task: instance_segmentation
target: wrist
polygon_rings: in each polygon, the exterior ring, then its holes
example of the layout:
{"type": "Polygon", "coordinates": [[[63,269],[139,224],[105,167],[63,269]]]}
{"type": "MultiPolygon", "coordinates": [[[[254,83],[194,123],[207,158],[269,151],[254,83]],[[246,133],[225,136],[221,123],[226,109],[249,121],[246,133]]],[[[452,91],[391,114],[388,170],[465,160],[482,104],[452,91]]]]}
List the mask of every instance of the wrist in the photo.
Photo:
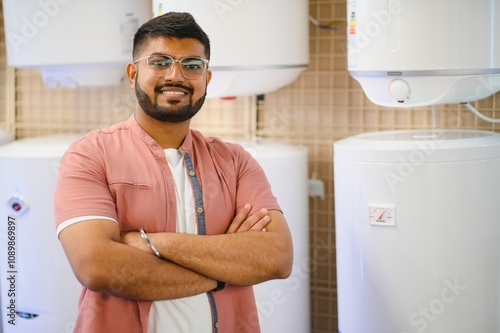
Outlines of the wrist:
{"type": "Polygon", "coordinates": [[[143,239],[148,246],[150,248],[154,255],[161,259],[165,259],[163,257],[148,237],[145,231],[141,227],[140,232],[140,234],[143,239]]]}
{"type": "Polygon", "coordinates": [[[217,280],[217,284],[216,288],[213,289],[212,292],[216,292],[222,290],[225,286],[227,284],[221,281],[217,280]]]}

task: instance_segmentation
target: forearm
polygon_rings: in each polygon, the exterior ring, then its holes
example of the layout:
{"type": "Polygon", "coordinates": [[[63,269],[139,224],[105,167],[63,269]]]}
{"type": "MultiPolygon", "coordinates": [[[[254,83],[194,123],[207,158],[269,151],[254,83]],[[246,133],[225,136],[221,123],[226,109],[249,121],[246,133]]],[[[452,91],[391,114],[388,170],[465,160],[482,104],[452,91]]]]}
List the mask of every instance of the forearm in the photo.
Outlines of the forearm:
{"type": "Polygon", "coordinates": [[[238,285],[253,285],[270,279],[285,278],[290,274],[291,264],[291,244],[280,235],[270,232],[248,231],[249,232],[207,236],[202,236],[172,233],[152,234],[152,241],[164,257],[184,267],[202,274],[214,279],[223,281],[229,284],[238,285]]]}
{"type": "Polygon", "coordinates": [[[216,287],[216,281],[212,279],[168,261],[159,259],[155,256],[122,244],[117,244],[115,259],[97,266],[94,277],[89,279],[93,285],[91,289],[120,297],[141,300],[164,300],[192,296],[206,292],[216,287]]]}
{"type": "MultiPolygon", "coordinates": [[[[258,226],[259,222],[253,223],[262,218],[262,214],[256,213],[245,221],[253,221],[248,227],[243,227],[242,232],[230,232],[225,234],[208,236],[171,233],[156,233],[150,234],[150,240],[165,258],[183,267],[214,279],[235,285],[251,285],[275,278],[286,278],[290,274],[293,259],[292,240],[285,220],[280,211],[268,211],[269,218],[264,231],[255,231],[253,227],[248,230],[250,226],[258,226]]],[[[152,251],[146,246],[142,243],[143,250],[152,251]]],[[[259,226],[256,230],[264,230],[259,226]]],[[[247,215],[244,211],[242,215],[247,215]]]]}
{"type": "Polygon", "coordinates": [[[116,223],[105,220],[93,220],[77,223],[65,229],[60,234],[61,242],[75,274],[79,281],[90,290],[106,293],[121,297],[140,300],[158,300],[178,298],[199,294],[213,289],[217,286],[214,280],[170,262],[158,258],[151,254],[120,242],[120,231],[116,223]]]}

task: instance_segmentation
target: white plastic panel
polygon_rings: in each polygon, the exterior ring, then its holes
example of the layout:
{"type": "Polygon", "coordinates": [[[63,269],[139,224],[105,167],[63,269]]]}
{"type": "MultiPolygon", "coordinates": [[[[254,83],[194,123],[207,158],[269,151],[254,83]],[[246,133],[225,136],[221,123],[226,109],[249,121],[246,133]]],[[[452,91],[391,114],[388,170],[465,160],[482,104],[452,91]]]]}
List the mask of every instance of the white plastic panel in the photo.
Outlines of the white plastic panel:
{"type": "Polygon", "coordinates": [[[421,139],[422,131],[375,132],[345,139],[334,143],[334,171],[339,331],[343,333],[393,332],[404,333],[418,332],[437,333],[498,332],[500,328],[499,305],[500,287],[500,212],[498,201],[500,194],[500,134],[481,132],[441,131],[441,140],[421,139]],[[394,225],[383,225],[383,221],[388,215],[396,219],[394,225]],[[470,153],[472,146],[478,153],[474,157],[470,153]]]}
{"type": "Polygon", "coordinates": [[[264,0],[242,1],[170,0],[153,0],[153,10],[155,15],[170,11],[190,12],[211,40],[211,57],[210,68],[213,73],[212,80],[208,88],[208,97],[222,97],[256,95],[274,91],[294,81],[307,66],[309,61],[308,32],[308,0],[278,0],[268,1],[264,0]]]}
{"type": "Polygon", "coordinates": [[[53,193],[57,179],[59,160],[69,144],[80,136],[54,136],[18,140],[0,147],[0,211],[0,215],[3,222],[0,231],[0,264],[2,317],[3,333],[46,332],[72,332],[76,318],[78,301],[81,287],[71,269],[60,242],[57,238],[53,210],[53,193]]]}
{"type": "Polygon", "coordinates": [[[6,0],[2,2],[4,15],[7,59],[9,65],[21,68],[33,68],[42,70],[44,81],[50,86],[66,85],[72,87],[83,85],[117,85],[125,74],[125,66],[132,58],[132,42],[134,33],[140,25],[152,17],[151,3],[147,1],[125,0],[27,0],[23,1],[6,0]]]}
{"type": "MultiPolygon", "coordinates": [[[[308,168],[307,148],[300,146],[295,146],[277,142],[256,140],[243,143],[243,147],[257,160],[262,167],[271,185],[273,193],[277,198],[289,226],[292,237],[294,250],[294,259],[292,272],[289,278],[282,280],[271,280],[254,286],[258,315],[262,333],[284,333],[295,332],[306,333],[310,332],[310,269],[311,257],[309,253],[308,192],[307,186],[308,168]]],[[[241,323],[243,328],[251,328],[251,319],[241,323]]]]}
{"type": "Polygon", "coordinates": [[[465,0],[420,1],[406,0],[349,0],[347,8],[348,30],[348,69],[353,77],[359,81],[369,99],[376,104],[385,106],[408,107],[437,104],[470,102],[489,96],[500,90],[500,55],[497,35],[500,18],[500,3],[496,0],[469,1],[465,0]]]}

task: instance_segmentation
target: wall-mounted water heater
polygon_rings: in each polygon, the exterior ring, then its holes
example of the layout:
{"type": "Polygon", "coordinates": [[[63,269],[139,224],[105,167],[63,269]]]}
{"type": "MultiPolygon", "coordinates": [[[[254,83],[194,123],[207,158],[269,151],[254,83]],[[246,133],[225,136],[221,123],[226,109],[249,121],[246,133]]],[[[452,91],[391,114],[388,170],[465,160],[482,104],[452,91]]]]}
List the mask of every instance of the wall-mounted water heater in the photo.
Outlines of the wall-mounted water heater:
{"type": "Polygon", "coordinates": [[[140,25],[151,18],[151,3],[147,1],[125,0],[22,0],[3,0],[3,11],[7,57],[8,64],[13,67],[39,69],[46,84],[51,87],[64,86],[74,87],[81,86],[112,85],[119,84],[125,74],[125,66],[131,59],[133,35],[140,25]]]}
{"type": "Polygon", "coordinates": [[[293,82],[308,65],[309,58],[308,35],[308,0],[254,0],[250,1],[236,0],[220,0],[216,1],[196,0],[153,0],[153,11],[155,16],[169,11],[190,12],[211,39],[211,55],[210,68],[213,74],[207,93],[209,97],[220,97],[263,94],[273,91],[293,82]]]}
{"type": "Polygon", "coordinates": [[[308,65],[308,0],[254,0],[250,1],[236,0],[162,0],[143,1],[131,0],[23,0],[3,0],[3,7],[8,65],[16,67],[39,69],[46,84],[53,87],[61,86],[95,86],[119,84],[124,77],[126,64],[132,60],[132,39],[138,27],[153,16],[169,11],[183,11],[192,13],[211,40],[212,54],[210,65],[213,75],[208,91],[208,97],[220,97],[264,94],[278,89],[294,81],[308,65]]]}
{"type": "Polygon", "coordinates": [[[500,0],[480,0],[476,1],[462,0],[419,1],[411,0],[347,0],[348,69],[352,77],[359,81],[366,95],[373,103],[384,106],[407,107],[451,103],[464,103],[481,99],[500,91],[500,0]]]}

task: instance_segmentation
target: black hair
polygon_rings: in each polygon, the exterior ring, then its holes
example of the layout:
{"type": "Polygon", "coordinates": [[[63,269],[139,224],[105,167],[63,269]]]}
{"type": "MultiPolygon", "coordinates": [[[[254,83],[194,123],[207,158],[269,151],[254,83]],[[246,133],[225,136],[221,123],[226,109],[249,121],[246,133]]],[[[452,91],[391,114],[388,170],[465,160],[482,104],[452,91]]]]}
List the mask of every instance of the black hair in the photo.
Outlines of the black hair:
{"type": "Polygon", "coordinates": [[[205,56],[210,60],[210,42],[208,36],[196,22],[193,16],[189,13],[169,12],[168,13],[155,17],[142,25],[135,34],[133,44],[133,57],[135,59],[140,50],[151,38],[161,37],[180,38],[192,38],[201,42],[205,49],[205,56]]]}

